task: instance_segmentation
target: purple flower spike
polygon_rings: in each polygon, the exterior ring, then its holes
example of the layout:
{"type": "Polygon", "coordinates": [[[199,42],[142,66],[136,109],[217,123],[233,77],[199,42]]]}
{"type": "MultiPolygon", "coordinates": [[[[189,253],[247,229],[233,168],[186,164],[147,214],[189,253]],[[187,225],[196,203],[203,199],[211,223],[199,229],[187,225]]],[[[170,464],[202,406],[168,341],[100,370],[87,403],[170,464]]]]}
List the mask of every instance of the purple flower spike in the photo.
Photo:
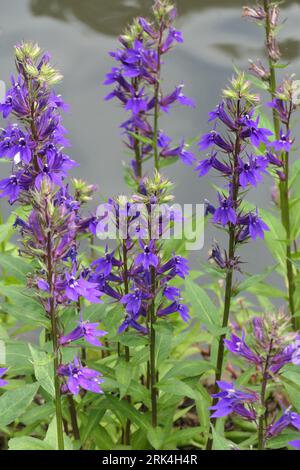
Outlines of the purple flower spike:
{"type": "Polygon", "coordinates": [[[103,393],[99,385],[105,381],[101,378],[102,374],[98,371],[82,366],[82,365],[76,356],[73,363],[62,365],[59,367],[57,372],[59,376],[66,377],[66,383],[62,387],[62,392],[69,392],[74,395],[78,394],[81,388],[96,393],[103,393]]]}
{"type": "MultiPolygon", "coordinates": [[[[9,383],[5,380],[0,378],[0,387],[3,387],[7,385],[9,383]]],[[[6,368],[0,368],[0,377],[1,377],[6,373],[8,369],[6,368]]]]}

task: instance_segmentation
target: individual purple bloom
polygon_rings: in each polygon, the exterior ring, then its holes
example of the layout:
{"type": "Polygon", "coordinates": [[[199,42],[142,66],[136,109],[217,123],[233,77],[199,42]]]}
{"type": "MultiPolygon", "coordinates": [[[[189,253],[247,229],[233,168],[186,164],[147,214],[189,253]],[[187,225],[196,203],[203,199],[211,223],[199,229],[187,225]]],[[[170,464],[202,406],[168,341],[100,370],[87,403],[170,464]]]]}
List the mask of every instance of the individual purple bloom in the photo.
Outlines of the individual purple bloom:
{"type": "Polygon", "coordinates": [[[215,213],[216,209],[209,201],[205,199],[205,216],[206,218],[209,214],[213,215],[215,213]]]}
{"type": "Polygon", "coordinates": [[[144,93],[144,89],[141,89],[137,94],[134,89],[131,90],[132,94],[131,98],[127,101],[125,108],[127,111],[131,111],[134,115],[147,111],[148,107],[148,101],[146,97],[145,99],[144,93]]]}
{"type": "MultiPolygon", "coordinates": [[[[171,157],[179,157],[182,161],[185,164],[191,166],[195,162],[195,158],[193,153],[187,150],[186,147],[184,140],[182,140],[181,144],[178,146],[174,148],[169,148],[168,145],[169,141],[164,141],[164,147],[160,153],[160,156],[164,158],[171,157]]],[[[163,143],[163,140],[161,135],[160,142],[161,143],[163,143]]],[[[167,136],[164,137],[167,138],[167,136]]]]}
{"type": "Polygon", "coordinates": [[[176,255],[178,256],[174,256],[167,262],[158,269],[158,272],[161,274],[168,272],[169,272],[168,276],[171,280],[172,277],[178,276],[182,278],[183,280],[188,275],[189,271],[188,261],[183,257],[176,255]]]}
{"type": "Polygon", "coordinates": [[[245,358],[247,360],[257,365],[261,365],[261,358],[249,348],[245,341],[245,335],[243,331],[242,335],[242,339],[232,333],[230,340],[224,340],[224,343],[227,349],[234,354],[238,355],[245,358]]]}
{"type": "Polygon", "coordinates": [[[289,119],[289,112],[286,105],[285,101],[284,101],[280,99],[276,98],[271,102],[267,103],[267,107],[268,106],[274,109],[279,113],[281,121],[283,122],[287,122],[289,119]]]}
{"type": "Polygon", "coordinates": [[[256,240],[259,236],[259,238],[264,239],[264,232],[270,230],[266,223],[259,217],[257,213],[253,213],[251,212],[245,217],[241,219],[240,220],[241,223],[246,225],[246,228],[241,232],[240,241],[244,240],[245,239],[249,236],[254,240],[256,240]]]}
{"type": "Polygon", "coordinates": [[[0,368],[0,382],[0,387],[3,387],[7,385],[9,383],[6,380],[2,379],[1,378],[7,371],[9,369],[5,368],[0,368]]]}
{"type": "Polygon", "coordinates": [[[42,182],[45,178],[49,182],[51,182],[58,186],[62,186],[63,182],[63,179],[67,177],[69,170],[75,166],[78,166],[76,162],[70,159],[66,155],[59,153],[53,153],[46,157],[46,161],[40,158],[37,159],[38,165],[40,172],[35,179],[35,187],[40,190],[42,182]]]}
{"type": "Polygon", "coordinates": [[[157,256],[154,252],[155,248],[155,243],[152,239],[149,243],[150,244],[146,244],[141,240],[139,240],[140,247],[143,249],[143,253],[138,254],[135,260],[135,265],[137,266],[141,264],[142,264],[145,270],[149,270],[150,266],[154,267],[155,268],[158,266],[159,260],[157,256]]]}
{"type": "Polygon", "coordinates": [[[169,31],[169,33],[166,39],[161,48],[162,52],[164,53],[168,51],[170,49],[174,42],[175,41],[179,43],[183,43],[183,37],[181,32],[176,30],[174,29],[176,28],[171,27],[169,31]]]}
{"type": "Polygon", "coordinates": [[[98,288],[98,283],[91,282],[81,276],[77,279],[74,275],[74,269],[72,274],[66,273],[66,277],[65,294],[69,300],[77,302],[80,296],[84,297],[87,300],[93,303],[99,303],[101,294],[98,288]]]}
{"type": "Polygon", "coordinates": [[[131,314],[135,316],[137,316],[142,306],[142,302],[145,298],[149,297],[145,295],[141,289],[135,288],[134,291],[127,294],[122,297],[120,301],[122,304],[126,305],[126,311],[131,314]]]}
{"type": "Polygon", "coordinates": [[[188,313],[189,310],[187,306],[177,301],[174,301],[173,303],[168,306],[167,307],[158,309],[157,314],[158,317],[162,317],[174,313],[178,312],[184,322],[188,322],[190,320],[190,316],[188,313]]]}
{"type": "Polygon", "coordinates": [[[223,225],[224,226],[228,224],[229,223],[233,223],[231,224],[235,225],[237,221],[237,217],[234,209],[232,199],[229,197],[224,197],[219,194],[218,192],[218,196],[220,207],[216,209],[214,213],[213,218],[214,223],[219,223],[223,225]]]}
{"type": "Polygon", "coordinates": [[[300,440],[291,440],[293,441],[289,441],[288,444],[298,450],[300,450],[300,440]]]}
{"type": "Polygon", "coordinates": [[[239,162],[239,180],[240,184],[244,189],[249,184],[256,187],[258,183],[262,181],[262,174],[269,174],[266,170],[269,162],[266,157],[262,156],[256,156],[250,155],[247,162],[244,162],[240,157],[239,162]]]}
{"type": "Polygon", "coordinates": [[[81,388],[96,393],[103,393],[99,385],[105,381],[101,378],[102,374],[98,371],[82,366],[82,365],[76,356],[73,363],[60,365],[57,371],[58,375],[62,377],[66,377],[66,384],[62,388],[63,392],[69,392],[74,395],[78,394],[81,388]]]}
{"type": "Polygon", "coordinates": [[[199,143],[199,146],[200,150],[206,150],[212,146],[216,145],[217,146],[227,153],[232,153],[234,149],[233,144],[226,141],[223,138],[217,131],[213,130],[207,134],[203,135],[199,143]]]}
{"type": "Polygon", "coordinates": [[[122,262],[121,261],[116,259],[114,256],[115,251],[108,253],[106,250],[105,256],[94,261],[93,260],[92,267],[96,269],[95,270],[96,273],[103,272],[104,276],[108,276],[111,272],[113,268],[117,266],[118,267],[122,266],[122,262]]]}
{"type": "Polygon", "coordinates": [[[103,336],[107,334],[107,332],[98,329],[100,323],[90,323],[87,321],[80,320],[77,327],[68,334],[60,337],[60,345],[65,345],[77,340],[83,338],[89,343],[95,346],[102,346],[102,344],[98,338],[103,336]]]}
{"type": "Polygon", "coordinates": [[[287,409],[279,419],[274,423],[273,423],[268,427],[267,432],[267,437],[269,438],[274,437],[281,433],[284,429],[290,426],[296,428],[299,432],[300,430],[300,415],[287,409]]]}
{"type": "Polygon", "coordinates": [[[18,175],[12,175],[8,178],[6,178],[0,181],[0,198],[8,197],[10,205],[11,204],[13,204],[18,198],[22,188],[21,189],[20,181],[17,176],[18,175]]]}
{"type": "Polygon", "coordinates": [[[169,110],[170,105],[174,103],[174,102],[178,102],[182,105],[184,105],[190,107],[195,107],[195,105],[194,101],[186,97],[182,92],[182,90],[184,86],[182,83],[181,85],[177,86],[175,90],[170,94],[164,97],[160,100],[160,106],[163,111],[167,113],[169,110]]]}
{"type": "Polygon", "coordinates": [[[41,290],[47,292],[49,292],[49,283],[44,280],[44,279],[41,278],[37,280],[37,287],[41,290]]]}
{"type": "Polygon", "coordinates": [[[127,316],[120,326],[118,330],[118,334],[120,334],[125,331],[130,327],[134,328],[134,329],[140,333],[144,334],[148,334],[148,329],[144,326],[138,323],[131,315],[127,315],[127,316]]]}
{"type": "Polygon", "coordinates": [[[13,107],[13,97],[9,94],[7,94],[5,99],[4,103],[0,104],[0,112],[2,112],[4,120],[5,119],[6,119],[12,111],[13,107]]]}
{"type": "Polygon", "coordinates": [[[220,119],[230,130],[235,131],[237,127],[236,126],[235,124],[225,111],[225,102],[220,102],[215,109],[209,113],[209,122],[213,121],[217,119],[220,119]]]}
{"type": "Polygon", "coordinates": [[[277,156],[270,152],[267,152],[265,157],[269,162],[271,164],[278,167],[282,167],[283,165],[283,161],[281,159],[277,158],[277,156]]]}
{"type": "Polygon", "coordinates": [[[265,144],[269,144],[268,136],[269,137],[273,135],[273,134],[269,129],[263,128],[258,127],[259,121],[259,115],[256,120],[257,121],[254,121],[250,118],[249,120],[248,117],[244,120],[244,129],[241,133],[241,138],[245,139],[250,138],[251,144],[256,147],[258,148],[262,143],[265,144]]]}
{"type": "Polygon", "coordinates": [[[213,168],[227,176],[231,175],[232,171],[230,167],[225,164],[221,162],[216,158],[217,156],[217,152],[213,152],[210,157],[199,162],[198,166],[195,169],[195,171],[199,171],[198,176],[203,176],[208,173],[209,170],[213,168]]]}
{"type": "Polygon", "coordinates": [[[286,133],[283,132],[281,128],[280,131],[280,136],[279,140],[274,141],[269,144],[269,146],[273,147],[275,151],[282,151],[289,152],[293,143],[293,141],[294,140],[290,139],[291,131],[289,131],[286,133]]]}
{"type": "Polygon", "coordinates": [[[167,299],[172,301],[176,300],[176,298],[180,296],[180,289],[174,286],[165,285],[163,292],[163,294],[167,299]]]}
{"type": "Polygon", "coordinates": [[[226,268],[227,264],[221,252],[220,248],[216,243],[212,248],[211,254],[209,258],[210,259],[214,260],[218,266],[222,269],[226,268]]]}
{"type": "Polygon", "coordinates": [[[32,149],[33,145],[31,141],[30,143],[29,137],[25,136],[21,136],[16,144],[13,148],[14,152],[15,152],[14,159],[15,163],[23,162],[28,165],[31,161],[32,157],[32,149]]]}
{"type": "Polygon", "coordinates": [[[236,413],[242,416],[246,419],[251,420],[256,420],[256,415],[255,411],[251,407],[246,409],[246,405],[251,405],[259,400],[258,394],[247,389],[243,390],[237,389],[235,388],[234,384],[221,381],[217,382],[220,392],[211,396],[215,398],[219,398],[218,404],[209,408],[214,411],[211,417],[216,418],[223,417],[227,416],[232,413],[236,413]]]}

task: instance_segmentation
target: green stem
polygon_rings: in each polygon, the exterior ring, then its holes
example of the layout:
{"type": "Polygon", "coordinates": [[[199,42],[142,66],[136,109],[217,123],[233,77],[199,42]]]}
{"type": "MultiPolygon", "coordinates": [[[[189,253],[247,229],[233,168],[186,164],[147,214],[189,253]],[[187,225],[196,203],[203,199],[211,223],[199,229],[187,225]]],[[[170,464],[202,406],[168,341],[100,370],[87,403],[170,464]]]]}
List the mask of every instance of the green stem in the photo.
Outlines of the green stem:
{"type": "Polygon", "coordinates": [[[273,341],[271,339],[268,353],[266,359],[265,368],[264,366],[262,385],[261,389],[260,398],[261,405],[263,412],[259,418],[258,433],[258,450],[265,450],[265,428],[264,424],[267,418],[266,399],[266,392],[267,384],[269,376],[269,371],[268,371],[271,354],[273,346],[273,341]]]}
{"type": "Polygon", "coordinates": [[[55,400],[56,419],[57,427],[57,442],[59,450],[64,450],[63,427],[61,402],[60,385],[59,378],[57,372],[59,365],[58,357],[59,353],[57,322],[55,301],[54,296],[54,277],[52,257],[52,252],[51,235],[50,230],[47,236],[47,272],[49,288],[49,301],[50,307],[49,311],[51,323],[51,332],[54,358],[53,362],[54,374],[55,400]]]}
{"type": "MultiPolygon", "coordinates": [[[[292,251],[292,246],[290,224],[289,190],[289,154],[285,153],[283,160],[284,160],[284,171],[285,179],[279,182],[280,202],[281,220],[286,232],[286,271],[288,290],[289,308],[292,319],[292,324],[294,329],[299,328],[299,323],[295,316],[295,305],[294,301],[295,285],[294,271],[291,259],[292,251]]],[[[276,79],[275,63],[268,52],[269,64],[269,91],[273,99],[275,98],[277,86],[276,79]]],[[[266,16],[265,24],[266,40],[267,50],[271,33],[270,10],[270,0],[264,0],[264,8],[266,16]]],[[[275,136],[278,141],[280,135],[280,118],[275,108],[273,108],[273,119],[275,136]]]]}
{"type": "Polygon", "coordinates": [[[156,339],[155,324],[156,320],[155,309],[155,298],[156,282],[156,278],[154,268],[151,269],[152,290],[153,298],[150,309],[149,322],[150,322],[149,335],[149,354],[150,384],[151,404],[151,408],[152,426],[155,427],[157,426],[157,397],[156,378],[157,380],[156,367],[155,355],[156,345],[156,339]]]}
{"type": "Polygon", "coordinates": [[[160,108],[159,106],[160,84],[161,60],[161,51],[162,31],[160,31],[160,36],[158,41],[157,52],[157,73],[156,82],[154,88],[154,103],[155,101],[154,110],[154,125],[153,132],[154,130],[153,139],[154,163],[154,167],[158,172],[160,168],[159,156],[158,141],[158,128],[159,112],[160,108]]]}
{"type": "Polygon", "coordinates": [[[75,439],[75,440],[80,441],[80,434],[77,419],[77,414],[75,405],[74,400],[72,395],[68,395],[69,410],[70,414],[72,429],[73,435],[75,439]]]}
{"type": "MultiPolygon", "coordinates": [[[[124,282],[124,290],[125,294],[128,294],[129,290],[128,268],[128,257],[127,248],[125,240],[123,240],[122,246],[123,252],[124,282]]],[[[124,444],[126,445],[130,445],[131,429],[131,423],[130,419],[127,419],[126,422],[124,432],[124,444]]],[[[125,360],[128,364],[130,360],[130,350],[128,346],[125,346],[125,360]]],[[[129,395],[128,394],[125,398],[130,404],[131,400],[131,399],[129,395]]]]}
{"type": "MultiPolygon", "coordinates": [[[[225,283],[225,291],[224,306],[222,322],[222,327],[227,329],[231,305],[232,291],[234,267],[233,264],[229,264],[225,283]]],[[[240,135],[238,129],[236,137],[235,148],[233,157],[234,161],[232,187],[232,202],[235,209],[237,209],[239,192],[238,157],[240,153],[241,145],[240,135]]],[[[224,342],[226,335],[225,333],[220,336],[219,341],[217,355],[214,388],[214,393],[217,393],[218,389],[217,382],[221,380],[222,376],[224,359],[224,342]]],[[[234,263],[236,241],[236,229],[234,225],[230,223],[229,232],[228,257],[229,263],[234,263]]],[[[212,438],[208,438],[206,450],[212,450],[213,441],[212,438]]],[[[240,116],[240,102],[238,99],[237,106],[237,122],[240,116]]],[[[211,426],[215,427],[216,418],[211,418],[210,421],[211,426]]],[[[214,397],[212,404],[214,407],[217,403],[218,399],[214,397]]]]}

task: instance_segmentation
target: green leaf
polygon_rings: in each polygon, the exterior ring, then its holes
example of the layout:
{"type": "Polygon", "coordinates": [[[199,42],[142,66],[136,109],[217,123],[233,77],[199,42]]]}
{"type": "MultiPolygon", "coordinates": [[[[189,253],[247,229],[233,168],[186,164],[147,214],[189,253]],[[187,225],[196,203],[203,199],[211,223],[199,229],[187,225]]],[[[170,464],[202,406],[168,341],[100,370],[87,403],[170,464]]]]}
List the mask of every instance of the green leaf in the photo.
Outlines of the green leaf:
{"type": "Polygon", "coordinates": [[[198,398],[197,397],[196,391],[192,389],[189,385],[182,381],[174,379],[169,379],[167,380],[162,380],[158,382],[157,387],[162,391],[166,393],[168,393],[174,396],[187,397],[194,399],[198,398]]]}
{"type": "Polygon", "coordinates": [[[124,400],[120,400],[115,397],[107,397],[106,399],[107,407],[113,411],[120,413],[121,416],[128,419],[134,423],[139,427],[147,431],[149,429],[150,425],[149,421],[146,416],[142,414],[138,411],[130,404],[124,400]]]}
{"type": "Polygon", "coordinates": [[[8,302],[3,305],[5,310],[23,323],[44,327],[49,327],[49,321],[46,317],[44,309],[38,300],[34,298],[31,291],[22,287],[19,285],[6,285],[0,284],[0,295],[9,299],[9,304],[8,302]]]}
{"type": "Polygon", "coordinates": [[[123,359],[119,359],[119,360],[116,366],[115,371],[116,379],[118,383],[120,392],[120,398],[123,398],[126,394],[130,385],[131,380],[132,376],[132,371],[131,364],[127,362],[123,359]]]}
{"type": "Polygon", "coordinates": [[[238,450],[238,446],[232,442],[228,440],[221,435],[213,428],[212,430],[213,438],[213,450],[238,450]]]}
{"type": "Polygon", "coordinates": [[[195,316],[201,320],[205,325],[214,326],[214,325],[219,326],[219,313],[216,307],[211,300],[204,290],[198,285],[194,282],[189,279],[187,279],[185,283],[185,295],[186,301],[190,303],[192,307],[195,316]]]}
{"type": "MultiPolygon", "coordinates": [[[[57,431],[56,417],[55,415],[49,425],[44,441],[47,445],[51,446],[52,449],[58,450],[57,431]]],[[[64,449],[67,450],[72,450],[73,448],[72,442],[68,436],[64,434],[63,436],[64,440],[64,449]]]]}
{"type": "Polygon", "coordinates": [[[213,365],[207,361],[191,360],[182,361],[176,362],[174,366],[162,377],[164,380],[175,377],[180,379],[185,378],[200,376],[204,373],[210,371],[214,369],[213,365]]]}
{"type": "Polygon", "coordinates": [[[10,276],[21,282],[25,283],[26,279],[26,275],[33,269],[30,264],[20,257],[14,256],[10,254],[4,253],[0,253],[0,265],[5,272],[5,276],[10,276]]]}
{"type": "Polygon", "coordinates": [[[39,387],[39,383],[32,383],[34,384],[29,384],[14,390],[10,390],[4,393],[0,398],[0,426],[5,426],[9,424],[21,416],[28,407],[36,394],[39,387]]]}
{"type": "Polygon", "coordinates": [[[46,442],[39,439],[27,436],[22,436],[24,437],[18,437],[10,439],[9,444],[9,450],[56,450],[52,447],[46,442]]]}
{"type": "Polygon", "coordinates": [[[43,351],[39,351],[33,347],[29,344],[31,354],[33,361],[34,371],[36,379],[41,386],[47,392],[54,398],[55,394],[54,382],[53,373],[53,359],[50,354],[43,351]]]}

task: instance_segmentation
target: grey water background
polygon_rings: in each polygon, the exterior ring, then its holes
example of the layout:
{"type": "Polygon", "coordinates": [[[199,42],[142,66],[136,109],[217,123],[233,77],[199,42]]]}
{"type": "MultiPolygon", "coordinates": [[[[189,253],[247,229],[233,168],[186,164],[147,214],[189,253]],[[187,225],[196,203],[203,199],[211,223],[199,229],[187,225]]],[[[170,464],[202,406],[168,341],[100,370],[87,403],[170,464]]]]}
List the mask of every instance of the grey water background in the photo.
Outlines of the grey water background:
{"type": "MultiPolygon", "coordinates": [[[[64,75],[64,82],[57,88],[72,109],[63,117],[72,145],[69,154],[80,163],[80,170],[74,172],[74,176],[79,176],[99,186],[101,197],[127,192],[123,177],[122,161],[129,161],[122,142],[119,123],[126,118],[124,112],[116,103],[103,101],[108,90],[102,84],[105,75],[114,63],[107,53],[117,47],[117,36],[136,15],[149,15],[153,0],[0,0],[0,78],[8,83],[10,73],[14,71],[13,46],[22,39],[36,41],[45,49],[51,52],[53,61],[64,75]]],[[[185,83],[185,93],[197,101],[196,109],[177,108],[161,120],[161,127],[175,139],[195,137],[208,130],[207,113],[217,104],[222,90],[232,76],[233,64],[246,69],[248,58],[264,58],[264,33],[256,25],[241,18],[242,7],[247,1],[231,0],[177,0],[179,14],[178,27],[183,31],[185,42],[170,54],[164,67],[164,87],[171,90],[176,83],[185,83]]],[[[165,172],[175,184],[176,201],[180,203],[202,203],[204,199],[215,200],[211,177],[200,178],[189,168],[178,162],[174,167],[167,168],[165,172]]],[[[300,1],[286,1],[283,11],[283,18],[289,18],[280,35],[282,51],[287,61],[291,62],[290,71],[300,75],[300,1]]],[[[247,271],[258,273],[272,261],[262,242],[255,242],[245,248],[243,258],[248,262],[247,271]]],[[[272,185],[271,179],[266,178],[263,185],[249,194],[249,198],[259,207],[271,208],[270,190],[272,185]]],[[[213,228],[207,228],[205,235],[205,245],[203,251],[191,253],[194,263],[206,257],[213,238],[213,228]]],[[[7,206],[2,201],[1,206],[7,211],[7,206]]],[[[1,172],[6,171],[1,164],[1,172]]],[[[249,0],[248,4],[256,3],[249,0]]]]}

